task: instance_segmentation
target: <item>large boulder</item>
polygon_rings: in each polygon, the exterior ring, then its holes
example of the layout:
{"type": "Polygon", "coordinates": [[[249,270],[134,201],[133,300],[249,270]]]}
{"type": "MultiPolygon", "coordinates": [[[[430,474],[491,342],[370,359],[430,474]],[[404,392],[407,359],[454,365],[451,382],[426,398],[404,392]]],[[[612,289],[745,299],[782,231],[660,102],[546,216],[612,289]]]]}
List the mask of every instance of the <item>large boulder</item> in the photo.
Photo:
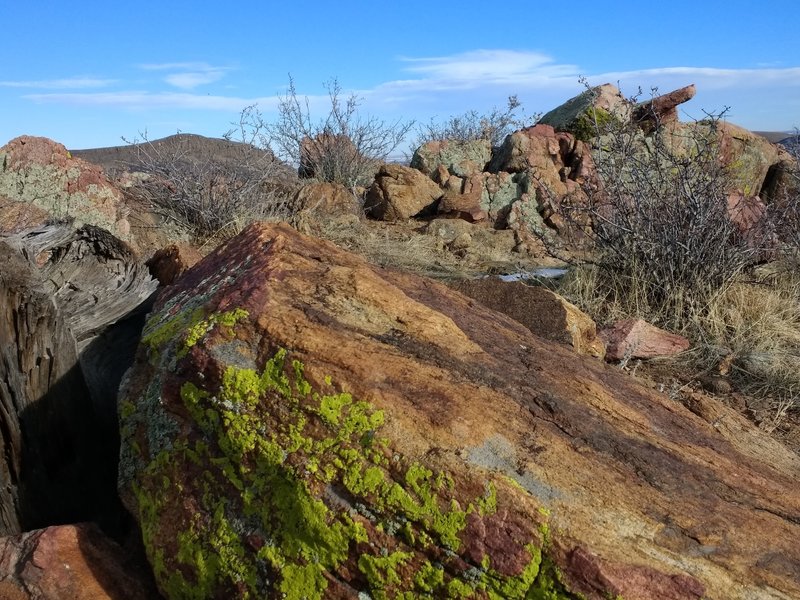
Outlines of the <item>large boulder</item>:
{"type": "MultiPolygon", "coordinates": [[[[63,145],[43,137],[22,136],[12,140],[0,149],[0,195],[11,201],[33,205],[50,218],[72,220],[76,226],[88,224],[104,228],[123,240],[130,240],[130,228],[121,193],[107,178],[100,167],[73,157],[63,145]]],[[[27,220],[25,225],[30,226],[43,224],[44,220],[33,222],[27,220]]]]}
{"type": "Polygon", "coordinates": [[[367,193],[364,207],[367,214],[376,219],[388,221],[404,221],[424,213],[431,213],[435,211],[437,201],[442,197],[443,193],[440,187],[428,177],[418,170],[395,164],[386,164],[381,166],[372,184],[367,193]]]}
{"type": "Polygon", "coordinates": [[[632,109],[631,104],[621,93],[619,89],[610,83],[606,83],[586,90],[558,107],[545,114],[537,123],[552,126],[556,131],[572,133],[578,140],[589,141],[595,138],[599,127],[601,129],[613,121],[627,122],[630,117],[632,109]]]}
{"type": "Polygon", "coordinates": [[[492,146],[489,140],[478,139],[480,140],[450,141],[432,141],[422,145],[415,152],[411,161],[410,166],[419,170],[432,178],[439,168],[444,167],[452,176],[467,177],[483,172],[492,157],[492,146]]]}
{"type": "Polygon", "coordinates": [[[538,337],[517,322],[431,280],[374,267],[328,243],[302,236],[287,227],[255,224],[210,254],[161,295],[147,324],[137,360],[121,389],[120,493],[140,523],[147,552],[161,590],[167,597],[284,598],[426,597],[569,598],[705,599],[788,598],[800,596],[798,457],[755,428],[717,426],[613,368],[538,337]]]}
{"type": "Polygon", "coordinates": [[[94,524],[85,524],[55,526],[0,539],[0,596],[5,600],[152,600],[159,597],[150,573],[112,540],[105,536],[94,524]]]}

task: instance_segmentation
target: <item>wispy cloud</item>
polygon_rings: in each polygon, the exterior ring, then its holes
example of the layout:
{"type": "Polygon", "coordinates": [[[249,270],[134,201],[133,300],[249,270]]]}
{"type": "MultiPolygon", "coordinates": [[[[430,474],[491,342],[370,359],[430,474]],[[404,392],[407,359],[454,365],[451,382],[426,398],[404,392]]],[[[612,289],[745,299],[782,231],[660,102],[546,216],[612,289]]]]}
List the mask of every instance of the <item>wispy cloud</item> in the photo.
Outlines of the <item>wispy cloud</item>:
{"type": "Polygon", "coordinates": [[[187,109],[237,111],[250,104],[257,103],[261,106],[267,107],[275,105],[275,98],[258,98],[252,99],[229,96],[208,95],[185,93],[153,93],[145,91],[121,91],[102,93],[62,93],[28,94],[25,98],[38,103],[46,103],[76,106],[112,107],[136,110],[151,109],[187,109]]]}
{"type": "Polygon", "coordinates": [[[114,79],[108,79],[89,77],[74,77],[67,78],[44,80],[28,80],[6,81],[0,81],[0,87],[13,88],[44,89],[83,89],[107,87],[118,82],[114,79]]]}
{"type": "Polygon", "coordinates": [[[220,80],[230,71],[230,67],[215,66],[202,62],[171,62],[170,63],[142,64],[137,66],[142,70],[168,72],[163,78],[165,82],[172,86],[182,89],[190,90],[202,85],[206,85],[220,80]]]}
{"type": "MultiPolygon", "coordinates": [[[[528,82],[578,77],[579,68],[569,64],[559,64],[550,56],[540,52],[482,49],[448,56],[424,58],[400,58],[406,65],[406,72],[421,74],[424,81],[438,83],[441,88],[450,86],[456,87],[506,84],[523,80],[528,82]]],[[[417,79],[398,82],[407,86],[421,80],[417,79]]]]}

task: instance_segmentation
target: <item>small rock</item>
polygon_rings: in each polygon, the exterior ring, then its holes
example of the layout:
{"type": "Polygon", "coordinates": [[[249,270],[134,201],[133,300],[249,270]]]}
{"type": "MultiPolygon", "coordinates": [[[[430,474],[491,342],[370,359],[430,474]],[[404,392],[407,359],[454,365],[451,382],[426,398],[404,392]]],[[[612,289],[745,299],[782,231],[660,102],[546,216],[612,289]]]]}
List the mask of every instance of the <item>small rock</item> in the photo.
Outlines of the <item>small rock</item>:
{"type": "Polygon", "coordinates": [[[690,342],[684,337],[664,330],[654,326],[641,319],[627,319],[615,323],[611,326],[601,330],[599,334],[606,347],[606,360],[611,361],[628,360],[634,358],[647,359],[657,357],[670,356],[687,350],[690,346],[690,342]]]}

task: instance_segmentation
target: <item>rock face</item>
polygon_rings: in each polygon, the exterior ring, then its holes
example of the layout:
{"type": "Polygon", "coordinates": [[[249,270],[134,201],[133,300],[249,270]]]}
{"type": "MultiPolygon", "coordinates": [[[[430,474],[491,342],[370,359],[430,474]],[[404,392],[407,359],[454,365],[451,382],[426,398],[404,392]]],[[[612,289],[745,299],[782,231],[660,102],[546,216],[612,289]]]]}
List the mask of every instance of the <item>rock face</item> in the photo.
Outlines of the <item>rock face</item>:
{"type": "Polygon", "coordinates": [[[0,463],[0,532],[6,535],[54,523],[100,518],[119,509],[114,487],[117,442],[115,398],[122,372],[129,366],[138,339],[135,311],[156,287],[143,266],[136,263],[124,245],[106,232],[88,226],[77,231],[68,226],[48,226],[0,239],[0,354],[0,439],[4,458],[0,463]]]}
{"type": "Polygon", "coordinates": [[[404,221],[421,213],[434,211],[436,201],[442,197],[442,191],[437,184],[418,170],[394,164],[385,164],[379,170],[374,181],[367,194],[364,208],[368,215],[377,219],[389,221],[404,221]]]}
{"type": "Polygon", "coordinates": [[[146,263],[152,277],[158,281],[159,285],[170,285],[187,270],[201,259],[202,255],[195,248],[188,244],[181,243],[170,245],[158,250],[146,263]]]}
{"type": "Polygon", "coordinates": [[[488,279],[459,280],[449,283],[451,287],[492,309],[503,313],[524,325],[533,333],[550,340],[565,343],[573,347],[577,353],[602,358],[605,354],[605,346],[597,335],[596,324],[588,315],[559,295],[540,286],[532,286],[517,282],[505,282],[499,279],[487,278],[488,279]]]}
{"type": "Polygon", "coordinates": [[[601,330],[600,336],[606,346],[606,360],[617,360],[641,358],[646,359],[677,354],[686,350],[690,347],[689,341],[684,337],[664,330],[654,326],[640,319],[626,319],[601,330]]]}
{"type": "Polygon", "coordinates": [[[693,98],[696,93],[696,88],[694,84],[691,85],[680,88],[669,93],[658,96],[649,101],[643,102],[634,108],[632,118],[641,124],[648,123],[647,127],[656,127],[679,121],[677,106],[693,98]]]}
{"type": "Polygon", "coordinates": [[[608,83],[587,90],[544,115],[537,123],[551,126],[558,131],[570,132],[577,138],[584,141],[589,141],[595,137],[597,126],[605,126],[612,118],[627,122],[631,113],[630,103],[624,97],[616,86],[608,83]]]}
{"type": "MultiPolygon", "coordinates": [[[[0,149],[0,196],[5,196],[9,200],[35,206],[51,218],[62,219],[72,218],[76,226],[89,224],[104,228],[125,241],[130,238],[130,227],[125,214],[120,191],[108,181],[100,167],[72,157],[64,146],[46,138],[22,136],[12,140],[0,149]]],[[[27,221],[26,226],[39,225],[44,221],[34,222],[27,221]]]]}
{"type": "Polygon", "coordinates": [[[105,536],[96,526],[89,524],[50,527],[0,539],[0,597],[6,600],[152,600],[159,597],[149,573],[131,560],[117,544],[105,536]]]}
{"type": "Polygon", "coordinates": [[[755,429],[719,427],[602,363],[532,335],[524,326],[439,284],[410,275],[377,269],[323,241],[304,237],[283,226],[253,225],[205,258],[162,294],[146,327],[137,362],[123,385],[120,407],[123,442],[120,467],[120,492],[139,522],[158,584],[166,597],[258,597],[315,598],[396,597],[403,591],[418,597],[576,598],[699,599],[791,598],[800,595],[799,459],[755,429]]]}
{"type": "Polygon", "coordinates": [[[492,158],[492,146],[488,140],[471,140],[469,141],[434,141],[426,143],[415,151],[410,164],[411,167],[419,170],[429,176],[433,176],[440,167],[445,168],[450,174],[460,177],[469,177],[484,171],[486,166],[492,158]]]}

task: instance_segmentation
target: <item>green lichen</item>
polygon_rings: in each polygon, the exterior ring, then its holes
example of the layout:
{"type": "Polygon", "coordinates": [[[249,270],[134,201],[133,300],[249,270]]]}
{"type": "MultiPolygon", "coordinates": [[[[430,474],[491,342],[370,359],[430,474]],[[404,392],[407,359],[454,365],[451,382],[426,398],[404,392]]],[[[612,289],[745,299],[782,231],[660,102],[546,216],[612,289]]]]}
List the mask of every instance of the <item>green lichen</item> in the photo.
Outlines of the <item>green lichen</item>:
{"type": "Polygon", "coordinates": [[[589,142],[608,131],[610,127],[620,122],[618,118],[608,111],[599,107],[590,107],[580,114],[569,126],[569,130],[578,139],[585,142],[589,142]]]}
{"type": "MultiPolygon", "coordinates": [[[[490,481],[483,495],[468,501],[459,496],[453,477],[399,456],[379,434],[385,419],[383,412],[349,394],[315,390],[305,378],[301,362],[288,363],[286,351],[280,351],[259,371],[228,366],[214,387],[204,388],[204,379],[184,382],[179,391],[183,406],[198,430],[149,459],[133,485],[145,546],[161,588],[169,598],[233,597],[262,598],[266,589],[278,590],[287,598],[321,598],[328,588],[327,573],[335,573],[347,563],[352,583],[375,598],[468,597],[525,598],[536,587],[542,560],[542,535],[525,546],[531,557],[529,565],[514,578],[493,571],[490,556],[463,573],[431,563],[425,554],[435,547],[446,553],[459,553],[463,544],[462,536],[470,513],[484,518],[497,512],[498,488],[490,481]],[[162,521],[186,494],[196,499],[198,516],[168,540],[163,537],[162,521]],[[244,544],[244,539],[260,540],[258,551],[244,544]],[[341,500],[329,502],[332,489],[341,500]]],[[[247,315],[233,311],[222,317],[197,320],[182,344],[197,344],[214,326],[233,327],[247,315]]],[[[175,327],[168,322],[150,332],[153,345],[175,327]]]]}
{"type": "Polygon", "coordinates": [[[408,552],[397,551],[386,556],[373,556],[365,553],[359,557],[358,568],[364,575],[374,598],[378,600],[384,600],[387,596],[385,590],[398,586],[402,584],[401,578],[397,572],[397,568],[410,560],[414,555],[408,552]]]}
{"type": "Polygon", "coordinates": [[[231,329],[240,321],[248,318],[249,314],[245,309],[237,308],[233,310],[219,313],[214,313],[207,318],[196,322],[190,325],[187,329],[182,346],[178,351],[178,358],[183,356],[217,326],[231,329]]]}

